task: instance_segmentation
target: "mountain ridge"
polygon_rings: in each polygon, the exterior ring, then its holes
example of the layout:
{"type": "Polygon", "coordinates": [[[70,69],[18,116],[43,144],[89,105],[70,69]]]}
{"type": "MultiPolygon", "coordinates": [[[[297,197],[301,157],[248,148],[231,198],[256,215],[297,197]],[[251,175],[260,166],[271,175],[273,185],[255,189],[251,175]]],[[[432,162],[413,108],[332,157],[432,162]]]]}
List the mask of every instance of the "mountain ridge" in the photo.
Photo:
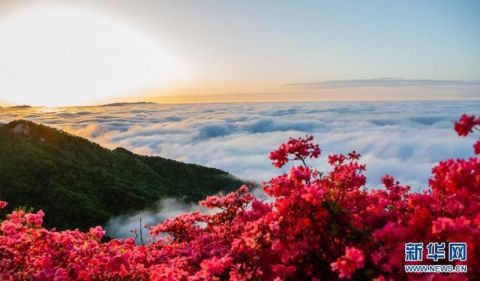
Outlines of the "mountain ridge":
{"type": "Polygon", "coordinates": [[[25,120],[16,120],[0,126],[0,199],[10,201],[12,206],[25,206],[29,208],[42,209],[48,214],[45,220],[46,226],[60,229],[75,228],[86,229],[91,226],[105,224],[110,217],[151,207],[160,199],[172,197],[188,201],[196,201],[207,195],[234,189],[241,185],[241,181],[224,171],[193,164],[188,164],[160,157],[138,155],[124,148],[108,149],[86,139],[72,135],[63,131],[25,120]]]}

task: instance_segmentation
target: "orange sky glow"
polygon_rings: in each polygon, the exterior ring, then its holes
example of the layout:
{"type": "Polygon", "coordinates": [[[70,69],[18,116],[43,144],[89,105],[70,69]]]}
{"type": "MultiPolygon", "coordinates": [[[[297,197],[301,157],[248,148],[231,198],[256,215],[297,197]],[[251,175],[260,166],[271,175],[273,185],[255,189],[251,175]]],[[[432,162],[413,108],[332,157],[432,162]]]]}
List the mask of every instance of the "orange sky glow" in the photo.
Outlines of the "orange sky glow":
{"type": "Polygon", "coordinates": [[[328,101],[415,100],[480,99],[480,93],[480,42],[478,5],[459,4],[453,7],[425,2],[417,5],[415,12],[406,3],[365,5],[353,2],[347,7],[329,2],[278,2],[274,5],[247,1],[243,3],[215,1],[206,1],[201,5],[189,5],[185,3],[143,0],[139,1],[63,1],[49,0],[30,2],[5,0],[0,6],[0,105],[70,106],[129,101],[151,101],[163,103],[328,101]],[[371,16],[375,10],[381,11],[386,17],[371,16]]]}

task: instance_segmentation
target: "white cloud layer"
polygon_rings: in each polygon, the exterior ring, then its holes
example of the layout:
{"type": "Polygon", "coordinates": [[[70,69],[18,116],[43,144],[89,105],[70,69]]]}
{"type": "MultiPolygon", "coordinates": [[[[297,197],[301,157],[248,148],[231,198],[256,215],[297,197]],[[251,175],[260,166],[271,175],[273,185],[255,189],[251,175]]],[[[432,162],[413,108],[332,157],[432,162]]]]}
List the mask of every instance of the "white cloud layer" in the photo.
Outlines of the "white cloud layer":
{"type": "Polygon", "coordinates": [[[105,229],[109,236],[117,238],[124,238],[135,237],[138,244],[151,242],[154,238],[149,235],[148,230],[145,229],[146,226],[153,226],[165,220],[165,219],[175,217],[182,214],[197,211],[205,211],[204,209],[193,203],[185,203],[171,198],[161,200],[158,202],[155,210],[145,210],[132,214],[115,217],[109,220],[109,221],[105,227],[105,229]],[[142,232],[140,235],[140,229],[142,232]]]}
{"type": "Polygon", "coordinates": [[[437,161],[454,157],[472,156],[472,139],[457,137],[453,129],[453,123],[462,113],[480,114],[480,101],[450,102],[381,102],[359,103],[288,103],[166,105],[138,105],[99,107],[12,109],[0,110],[0,122],[8,122],[14,119],[23,118],[57,127],[87,138],[110,148],[121,146],[141,154],[155,155],[218,168],[226,170],[243,179],[257,181],[267,180],[279,172],[271,166],[267,156],[269,151],[291,136],[302,136],[312,133],[323,150],[321,159],[314,163],[323,169],[327,169],[325,158],[330,153],[345,153],[355,149],[363,155],[362,161],[367,164],[367,176],[370,186],[378,186],[382,175],[388,173],[414,188],[425,188],[431,169],[437,161]]]}
{"type": "MultiPolygon", "coordinates": [[[[269,164],[268,152],[290,137],[313,134],[322,149],[322,158],[312,163],[324,170],[329,168],[326,164],[326,156],[331,153],[346,153],[355,149],[363,155],[362,162],[367,164],[367,177],[370,187],[380,186],[380,178],[387,173],[393,175],[403,183],[412,185],[414,191],[426,188],[430,172],[435,163],[442,159],[471,156],[473,140],[468,138],[459,138],[453,130],[453,124],[463,113],[480,114],[480,101],[465,102],[406,102],[342,103],[236,104],[160,105],[138,105],[99,107],[8,109],[0,109],[0,123],[22,118],[57,127],[87,138],[110,148],[121,146],[141,154],[156,155],[226,170],[243,179],[260,182],[280,173],[269,164]]],[[[128,215],[112,218],[105,227],[110,236],[121,238],[134,236],[132,230],[139,229],[140,218],[143,226],[147,224],[154,225],[170,217],[200,209],[195,203],[188,204],[172,199],[158,201],[156,210],[147,210],[128,215]]],[[[147,244],[152,238],[144,231],[144,240],[147,244]]],[[[261,189],[255,189],[257,195],[262,196],[261,189]]],[[[136,243],[141,243],[138,235],[136,243]]]]}

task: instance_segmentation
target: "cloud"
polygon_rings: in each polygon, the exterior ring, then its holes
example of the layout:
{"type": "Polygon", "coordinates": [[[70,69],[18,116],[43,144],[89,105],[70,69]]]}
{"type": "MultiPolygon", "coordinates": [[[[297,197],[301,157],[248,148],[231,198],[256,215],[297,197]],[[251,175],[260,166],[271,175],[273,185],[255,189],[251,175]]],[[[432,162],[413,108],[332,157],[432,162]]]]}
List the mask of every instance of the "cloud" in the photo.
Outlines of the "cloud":
{"type": "Polygon", "coordinates": [[[293,83],[285,85],[287,88],[304,89],[328,89],[347,88],[370,87],[436,87],[440,86],[445,87],[480,87],[480,80],[472,80],[468,81],[462,80],[445,80],[423,79],[411,79],[389,78],[374,78],[372,79],[364,79],[342,80],[336,80],[320,82],[300,83],[293,83]]]}
{"type": "Polygon", "coordinates": [[[154,238],[150,236],[144,226],[153,226],[164,221],[165,219],[175,217],[181,214],[204,210],[196,204],[190,203],[186,203],[170,198],[159,200],[155,209],[151,210],[146,210],[135,213],[111,218],[105,227],[106,232],[109,236],[117,238],[128,238],[135,237],[137,243],[141,243],[140,232],[141,230],[145,244],[154,238]]]}
{"type": "Polygon", "coordinates": [[[381,176],[388,172],[404,183],[425,188],[433,165],[441,159],[472,156],[472,138],[458,138],[453,130],[453,123],[463,112],[479,114],[480,101],[444,102],[414,102],[296,103],[219,104],[147,105],[130,105],[115,107],[83,107],[48,109],[42,108],[20,109],[5,109],[0,112],[0,122],[7,122],[14,119],[23,118],[57,127],[89,139],[109,148],[124,147],[137,153],[160,156],[222,169],[246,180],[262,182],[281,172],[272,167],[268,158],[268,152],[290,137],[313,134],[323,150],[321,159],[312,163],[324,170],[328,169],[326,158],[329,153],[345,153],[355,149],[363,155],[362,161],[367,164],[367,177],[370,188],[379,186],[381,176]]]}
{"type": "MultiPolygon", "coordinates": [[[[468,157],[473,155],[473,138],[459,138],[453,130],[453,123],[463,113],[480,114],[480,101],[444,102],[286,103],[172,105],[129,105],[118,107],[99,107],[4,109],[0,110],[0,123],[22,118],[54,126],[87,138],[109,148],[124,147],[140,154],[155,155],[227,170],[238,177],[259,183],[288,170],[289,166],[280,171],[272,167],[268,158],[268,152],[290,137],[313,134],[322,149],[322,157],[310,163],[322,170],[329,170],[326,159],[329,153],[346,153],[354,149],[362,154],[361,161],[367,165],[368,188],[379,188],[381,176],[387,173],[394,176],[403,183],[411,185],[413,190],[426,189],[432,166],[439,161],[448,158],[468,157]]],[[[200,209],[196,204],[188,204],[171,199],[163,199],[154,209],[112,218],[106,226],[109,235],[116,237],[133,237],[131,230],[138,229],[142,217],[142,225],[158,223],[169,217],[200,209]]],[[[144,232],[145,241],[149,239],[148,234],[144,232]]],[[[254,191],[261,195],[261,190],[254,191]]]]}

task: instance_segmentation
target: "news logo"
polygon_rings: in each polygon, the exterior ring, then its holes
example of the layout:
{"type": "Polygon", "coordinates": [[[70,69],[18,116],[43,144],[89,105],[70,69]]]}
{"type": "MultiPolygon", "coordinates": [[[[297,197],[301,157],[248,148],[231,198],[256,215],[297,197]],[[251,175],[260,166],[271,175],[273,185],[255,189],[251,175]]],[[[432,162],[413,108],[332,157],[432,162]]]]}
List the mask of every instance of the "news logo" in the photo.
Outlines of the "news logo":
{"type": "Polygon", "coordinates": [[[463,242],[452,242],[450,243],[449,244],[449,256],[448,260],[451,261],[457,261],[455,260],[462,261],[467,261],[467,244],[463,242]]]}
{"type": "MultiPolygon", "coordinates": [[[[443,260],[447,260],[447,256],[449,262],[453,262],[457,261],[462,262],[467,262],[467,243],[463,242],[451,242],[447,243],[443,242],[430,242],[424,248],[424,243],[420,242],[416,243],[414,242],[405,243],[405,263],[423,262],[424,255],[424,251],[426,248],[426,259],[430,261],[437,262],[443,260]]],[[[450,264],[405,264],[405,271],[408,273],[465,273],[468,269],[466,264],[458,264],[454,265],[450,264]]]]}
{"type": "Polygon", "coordinates": [[[445,253],[446,251],[445,242],[440,243],[434,242],[433,243],[429,243],[427,246],[427,251],[428,251],[427,255],[427,259],[430,259],[436,262],[437,261],[441,259],[445,259],[445,253]]]}
{"type": "Polygon", "coordinates": [[[423,259],[423,243],[406,243],[405,246],[405,261],[407,262],[411,262],[422,261],[423,259]]]}

